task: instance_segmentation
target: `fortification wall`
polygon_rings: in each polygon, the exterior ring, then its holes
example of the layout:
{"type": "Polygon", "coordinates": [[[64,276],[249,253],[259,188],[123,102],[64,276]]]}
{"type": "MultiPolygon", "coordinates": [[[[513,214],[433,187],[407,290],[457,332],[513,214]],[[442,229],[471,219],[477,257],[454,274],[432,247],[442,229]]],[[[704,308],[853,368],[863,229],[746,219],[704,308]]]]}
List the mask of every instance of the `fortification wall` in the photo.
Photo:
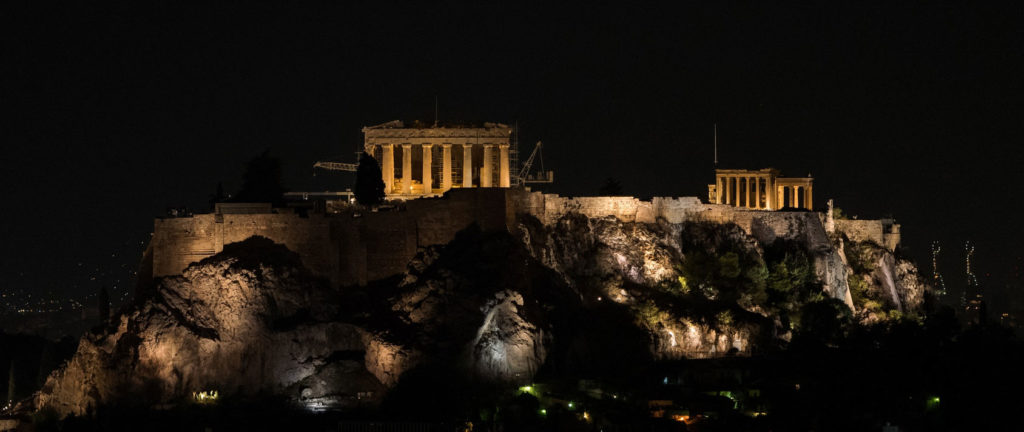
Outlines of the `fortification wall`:
{"type": "Polygon", "coordinates": [[[153,246],[153,276],[158,277],[180,274],[188,265],[223,250],[224,245],[241,241],[255,235],[266,237],[298,253],[306,267],[340,285],[361,284],[403,272],[420,247],[449,243],[457,232],[475,223],[483,229],[506,229],[506,221],[510,219],[505,193],[500,190],[466,190],[448,194],[443,197],[410,201],[402,211],[370,212],[359,213],[352,211],[336,215],[313,214],[306,218],[295,214],[206,214],[183,218],[157,219],[154,224],[153,246]]]}
{"type": "Polygon", "coordinates": [[[850,240],[860,242],[868,241],[880,245],[884,245],[883,234],[883,228],[880,220],[847,220],[841,219],[835,221],[836,230],[846,235],[850,240]]]}
{"type": "MultiPolygon", "coordinates": [[[[339,214],[302,216],[288,213],[236,214],[206,214],[189,217],[155,220],[152,245],[153,277],[179,275],[188,265],[221,251],[225,245],[258,235],[283,244],[300,255],[306,267],[340,285],[362,284],[401,273],[420,248],[449,243],[458,232],[474,224],[485,230],[507,230],[515,226],[515,219],[522,214],[531,215],[549,225],[572,211],[594,218],[615,217],[624,222],[655,223],[662,221],[679,224],[689,220],[736,224],[764,244],[780,238],[798,241],[819,252],[832,249],[819,212],[756,211],[728,206],[703,204],[696,197],[660,198],[644,201],[631,197],[566,197],[514,189],[455,189],[438,198],[423,198],[406,202],[404,208],[396,211],[358,212],[355,208],[339,214]]],[[[888,247],[899,242],[899,225],[885,225],[880,221],[844,221],[836,221],[837,229],[856,241],[870,240],[888,247]]]]}
{"type": "Polygon", "coordinates": [[[565,197],[537,192],[510,191],[510,196],[514,210],[520,213],[530,214],[547,224],[552,223],[568,213],[579,213],[592,218],[615,217],[624,222],[654,223],[660,218],[673,223],[680,223],[691,218],[705,210],[705,206],[695,197],[669,198],[657,197],[650,201],[643,201],[633,197],[565,197]]]}
{"type": "Polygon", "coordinates": [[[841,219],[834,221],[836,230],[846,235],[850,240],[860,242],[871,242],[884,247],[893,252],[901,240],[900,225],[894,223],[893,219],[865,220],[859,220],[841,219]]]}
{"type": "Polygon", "coordinates": [[[332,266],[330,240],[320,233],[328,231],[329,221],[323,214],[304,218],[294,214],[203,214],[190,217],[154,220],[153,251],[153,276],[180,274],[189,264],[222,251],[224,245],[241,241],[255,235],[266,237],[295,251],[302,251],[303,264],[317,273],[328,274],[332,266]]]}

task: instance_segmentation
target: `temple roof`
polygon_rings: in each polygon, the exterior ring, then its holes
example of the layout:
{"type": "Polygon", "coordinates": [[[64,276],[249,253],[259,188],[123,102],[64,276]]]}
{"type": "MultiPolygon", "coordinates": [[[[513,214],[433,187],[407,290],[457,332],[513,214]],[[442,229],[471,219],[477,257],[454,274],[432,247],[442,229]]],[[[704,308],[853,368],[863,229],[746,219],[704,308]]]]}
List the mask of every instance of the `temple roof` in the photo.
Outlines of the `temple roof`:
{"type": "Polygon", "coordinates": [[[399,119],[373,126],[367,126],[362,129],[369,144],[371,139],[386,138],[499,138],[508,140],[513,130],[505,124],[486,122],[479,124],[462,124],[444,123],[437,126],[427,124],[420,122],[414,122],[408,126],[399,119]]]}
{"type": "Polygon", "coordinates": [[[490,122],[464,122],[442,121],[436,124],[415,120],[406,125],[406,123],[400,120],[394,120],[372,126],[367,126],[363,128],[364,132],[368,130],[389,129],[510,129],[508,125],[500,123],[490,122]]]}

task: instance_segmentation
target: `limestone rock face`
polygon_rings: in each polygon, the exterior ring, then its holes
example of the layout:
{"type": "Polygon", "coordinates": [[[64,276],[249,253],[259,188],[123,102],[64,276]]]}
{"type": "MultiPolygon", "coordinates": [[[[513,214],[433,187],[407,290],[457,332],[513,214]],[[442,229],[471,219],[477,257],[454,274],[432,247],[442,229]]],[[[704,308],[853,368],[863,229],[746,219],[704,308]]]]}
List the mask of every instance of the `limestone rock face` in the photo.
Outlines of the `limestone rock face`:
{"type": "Polygon", "coordinates": [[[756,254],[764,254],[755,238],[734,227],[705,232],[684,233],[682,224],[663,221],[656,224],[623,222],[613,217],[589,218],[571,212],[547,226],[526,219],[518,228],[523,243],[533,256],[562,275],[570,286],[591,303],[610,302],[624,306],[636,316],[636,324],[645,333],[650,354],[654,360],[721,356],[731,353],[749,354],[764,329],[757,326],[711,323],[692,316],[671,302],[665,304],[651,295],[652,287],[679,285],[680,268],[685,260],[683,240],[696,244],[706,245],[710,253],[716,253],[714,245],[724,242],[738,244],[756,254]]]}
{"type": "Polygon", "coordinates": [[[410,337],[407,345],[428,353],[435,359],[445,359],[459,365],[466,374],[484,382],[513,383],[528,382],[546,360],[547,348],[551,343],[550,324],[545,316],[558,296],[570,294],[559,275],[542,265],[506,234],[468,232],[447,246],[422,250],[413,261],[394,294],[387,301],[399,322],[391,328],[410,337]]]}
{"type": "Polygon", "coordinates": [[[849,277],[854,285],[856,297],[855,312],[860,321],[869,324],[884,320],[894,312],[902,314],[913,313],[921,309],[928,284],[920,275],[915,265],[911,262],[901,258],[888,249],[870,242],[850,242],[845,249],[849,264],[849,277]]]}
{"type": "Polygon", "coordinates": [[[528,221],[519,227],[522,241],[531,254],[545,265],[562,275],[570,286],[592,283],[600,284],[605,296],[616,301],[624,301],[626,296],[621,287],[623,281],[643,285],[651,285],[678,277],[673,265],[679,258],[679,242],[672,237],[674,225],[666,225],[667,230],[662,230],[656,225],[622,222],[612,217],[592,219],[573,212],[555,221],[554,226],[542,226],[537,223],[528,221]]]}
{"type": "Polygon", "coordinates": [[[38,396],[37,406],[53,408],[62,414],[82,414],[99,405],[113,403],[154,405],[187,398],[192,392],[215,391],[221,396],[300,392],[320,406],[347,406],[360,404],[379,396],[406,365],[405,354],[358,326],[331,320],[338,315],[336,294],[305,272],[292,253],[264,239],[253,238],[187,269],[183,276],[162,280],[152,298],[121,316],[116,328],[84,336],[73,359],[49,378],[38,396]]]}
{"type": "Polygon", "coordinates": [[[914,266],[881,247],[847,242],[826,233],[816,214],[763,214],[745,229],[734,223],[703,221],[625,222],[614,217],[589,217],[570,211],[546,221],[522,214],[509,232],[466,228],[447,244],[421,248],[403,272],[362,286],[334,286],[305,270],[297,254],[258,236],[225,247],[224,252],[187,267],[182,275],[159,280],[152,290],[106,329],[84,336],[72,361],[49,377],[36,399],[36,407],[49,407],[64,415],[82,413],[104,404],[154,405],[187,402],[194,392],[215,391],[222,397],[277,395],[313,410],[373,405],[410,382],[439,375],[474,383],[505,385],[525,383],[546,372],[621,373],[623,363],[750,354],[784,344],[791,336],[789,319],[807,302],[837,299],[879,320],[890,308],[908,313],[920,308],[925,287],[914,266]]]}
{"type": "Polygon", "coordinates": [[[544,331],[528,321],[520,311],[524,306],[524,299],[520,293],[504,291],[497,294],[485,308],[485,318],[470,347],[467,359],[476,373],[484,377],[512,383],[527,382],[533,377],[546,358],[544,331]]]}

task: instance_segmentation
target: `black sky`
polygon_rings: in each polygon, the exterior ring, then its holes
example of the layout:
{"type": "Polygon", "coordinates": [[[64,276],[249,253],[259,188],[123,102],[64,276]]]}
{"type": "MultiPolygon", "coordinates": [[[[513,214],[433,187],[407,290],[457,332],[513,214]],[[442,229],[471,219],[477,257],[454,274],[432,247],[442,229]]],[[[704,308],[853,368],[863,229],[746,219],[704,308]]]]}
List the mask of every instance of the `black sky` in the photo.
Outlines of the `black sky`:
{"type": "Polygon", "coordinates": [[[792,176],[814,174],[817,204],[833,197],[846,212],[870,219],[892,214],[903,225],[905,246],[929,274],[928,243],[938,239],[946,245],[945,279],[952,286],[962,285],[962,241],[974,240],[983,286],[1000,287],[1015,281],[1013,266],[1021,263],[1022,174],[1022,9],[933,3],[913,6],[826,4],[802,7],[709,5],[683,9],[611,4],[553,8],[545,3],[506,5],[337,4],[327,9],[256,7],[246,4],[193,7],[5,4],[2,16],[2,120],[4,200],[0,289],[15,287],[81,294],[134,266],[156,216],[173,204],[202,209],[219,181],[230,191],[238,187],[244,162],[267,148],[285,161],[287,187],[296,190],[325,186],[310,176],[312,161],[352,157],[361,141],[360,127],[397,119],[433,120],[434,96],[439,98],[441,119],[519,122],[523,142],[545,141],[545,165],[556,170],[555,192],[570,195],[594,194],[607,176],[618,178],[628,194],[705,197],[712,170],[712,124],[718,123],[720,167],[775,167],[792,176]],[[98,268],[107,274],[91,284],[83,281],[98,268]]]}

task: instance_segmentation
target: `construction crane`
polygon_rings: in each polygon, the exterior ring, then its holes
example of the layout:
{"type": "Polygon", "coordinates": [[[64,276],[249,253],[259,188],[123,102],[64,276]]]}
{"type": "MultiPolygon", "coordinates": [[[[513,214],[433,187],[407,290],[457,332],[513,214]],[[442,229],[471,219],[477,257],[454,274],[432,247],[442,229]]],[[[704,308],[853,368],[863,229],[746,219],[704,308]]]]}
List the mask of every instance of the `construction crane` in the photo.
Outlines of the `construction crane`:
{"type": "Polygon", "coordinates": [[[531,184],[553,183],[553,171],[545,171],[543,165],[542,142],[538,141],[534,149],[528,158],[523,164],[522,168],[518,174],[515,182],[520,185],[531,184]],[[537,175],[531,176],[530,170],[539,153],[541,169],[537,175]]]}
{"type": "MultiPolygon", "coordinates": [[[[358,163],[345,163],[339,162],[319,161],[314,163],[313,168],[313,175],[315,176],[318,168],[326,170],[335,171],[356,172],[358,167],[358,163]]],[[[356,151],[356,160],[360,159],[363,153],[362,151],[356,151]]]]}
{"type": "Polygon", "coordinates": [[[327,170],[338,171],[346,171],[353,172],[357,171],[358,164],[353,163],[327,162],[319,161],[313,164],[315,176],[315,169],[318,168],[327,170]]]}

